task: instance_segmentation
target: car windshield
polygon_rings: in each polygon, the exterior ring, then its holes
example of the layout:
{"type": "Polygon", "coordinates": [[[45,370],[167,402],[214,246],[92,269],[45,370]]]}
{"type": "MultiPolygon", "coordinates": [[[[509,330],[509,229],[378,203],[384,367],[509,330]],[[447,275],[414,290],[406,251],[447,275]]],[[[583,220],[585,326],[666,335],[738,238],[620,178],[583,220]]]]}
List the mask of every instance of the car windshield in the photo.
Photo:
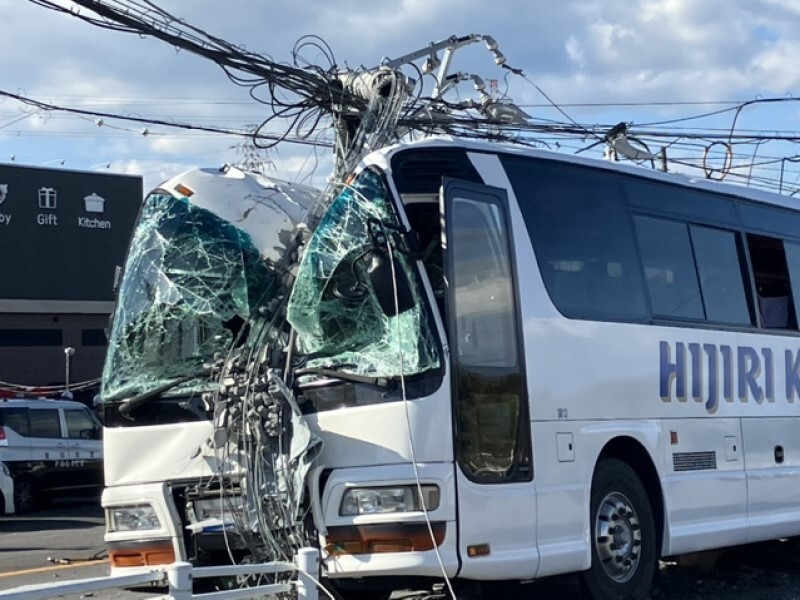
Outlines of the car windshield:
{"type": "Polygon", "coordinates": [[[247,322],[261,304],[274,297],[277,278],[246,230],[209,210],[164,193],[153,193],[146,199],[129,250],[110,337],[109,351],[104,370],[102,395],[105,401],[120,400],[150,391],[180,378],[188,379],[168,391],[167,395],[178,395],[209,388],[212,384],[202,372],[204,363],[212,360],[217,353],[227,353],[233,344],[247,335],[247,322]]]}
{"type": "Polygon", "coordinates": [[[421,299],[421,291],[408,258],[396,251],[397,264],[409,281],[413,307],[391,317],[382,310],[368,273],[369,266],[364,258],[373,250],[369,227],[377,223],[384,230],[397,231],[399,223],[392,209],[388,192],[380,176],[367,169],[332,202],[309,242],[301,263],[288,307],[287,318],[296,331],[298,349],[308,357],[307,367],[321,367],[372,377],[393,377],[423,373],[440,366],[439,353],[426,304],[421,299]]]}

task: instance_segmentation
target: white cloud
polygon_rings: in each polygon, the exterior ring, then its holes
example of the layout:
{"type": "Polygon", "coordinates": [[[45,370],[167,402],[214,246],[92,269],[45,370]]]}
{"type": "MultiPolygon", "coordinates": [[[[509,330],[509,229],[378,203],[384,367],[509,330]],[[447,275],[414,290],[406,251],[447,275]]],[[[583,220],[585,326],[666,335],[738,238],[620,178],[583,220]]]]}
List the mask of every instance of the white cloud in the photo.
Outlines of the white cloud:
{"type": "Polygon", "coordinates": [[[578,69],[584,69],[586,62],[585,53],[582,43],[573,35],[569,35],[565,44],[565,49],[571,62],[575,64],[578,69]]]}
{"type": "MultiPolygon", "coordinates": [[[[190,23],[279,61],[290,61],[294,42],[304,34],[318,34],[330,44],[338,65],[376,65],[384,56],[396,56],[452,35],[473,32],[493,34],[511,65],[521,68],[557,102],[623,102],[737,99],[800,93],[800,74],[794,66],[800,47],[800,3],[796,0],[636,0],[609,3],[601,0],[566,0],[554,3],[499,0],[490,5],[478,0],[395,0],[290,1],[232,0],[223,6],[215,0],[156,0],[190,23]]],[[[20,87],[58,103],[167,119],[237,127],[263,121],[269,110],[259,104],[225,104],[248,101],[246,90],[231,84],[217,66],[152,39],[103,30],[20,0],[0,4],[4,33],[0,38],[0,52],[4,57],[1,88],[13,91],[20,87]]],[[[217,164],[231,155],[231,139],[215,140],[152,127],[159,134],[145,139],[131,132],[95,127],[90,120],[32,117],[0,130],[0,139],[0,156],[15,153],[49,157],[70,153],[88,165],[125,160],[144,169],[158,161],[167,164],[217,164]]],[[[585,123],[612,119],[657,120],[677,109],[652,109],[611,113],[597,109],[574,110],[574,114],[585,123]]],[[[486,79],[503,77],[481,45],[462,54],[455,68],[480,74],[486,79]]],[[[305,173],[315,161],[306,159],[307,149],[282,145],[280,154],[285,170],[305,173]]],[[[511,96],[520,103],[542,103],[542,97],[529,84],[510,76],[511,96]]],[[[9,101],[0,103],[0,127],[20,114],[9,101]]],[[[323,51],[307,46],[302,55],[325,66],[323,51]]],[[[329,167],[328,150],[320,149],[321,169],[329,167]]],[[[135,132],[138,124],[115,124],[135,132]]]]}

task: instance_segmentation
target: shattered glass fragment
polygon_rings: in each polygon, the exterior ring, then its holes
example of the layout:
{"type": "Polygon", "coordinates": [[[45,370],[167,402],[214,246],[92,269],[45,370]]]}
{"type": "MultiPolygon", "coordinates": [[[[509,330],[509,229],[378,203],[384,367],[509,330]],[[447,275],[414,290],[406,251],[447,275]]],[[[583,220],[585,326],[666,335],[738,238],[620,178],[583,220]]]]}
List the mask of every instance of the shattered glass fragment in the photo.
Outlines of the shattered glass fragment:
{"type": "MultiPolygon", "coordinates": [[[[245,230],[184,199],[164,194],[152,194],[145,202],[130,247],[111,334],[112,342],[105,365],[103,396],[105,400],[119,399],[153,389],[188,373],[200,372],[205,362],[212,360],[216,353],[226,353],[233,343],[240,343],[248,334],[247,321],[264,299],[273,297],[277,279],[245,230]]],[[[174,388],[181,391],[204,389],[211,384],[202,377],[174,388]]]]}
{"type": "Polygon", "coordinates": [[[389,377],[421,373],[439,367],[440,361],[426,306],[421,300],[421,292],[407,256],[395,251],[397,261],[410,283],[413,307],[395,316],[387,316],[381,309],[367,272],[369,253],[375,249],[369,233],[370,223],[379,223],[383,228],[396,229],[399,225],[391,207],[388,193],[379,175],[371,171],[363,171],[351,186],[347,187],[333,202],[317,227],[306,248],[288,306],[287,318],[297,332],[297,348],[309,356],[307,367],[324,366],[362,375],[389,377]]]}

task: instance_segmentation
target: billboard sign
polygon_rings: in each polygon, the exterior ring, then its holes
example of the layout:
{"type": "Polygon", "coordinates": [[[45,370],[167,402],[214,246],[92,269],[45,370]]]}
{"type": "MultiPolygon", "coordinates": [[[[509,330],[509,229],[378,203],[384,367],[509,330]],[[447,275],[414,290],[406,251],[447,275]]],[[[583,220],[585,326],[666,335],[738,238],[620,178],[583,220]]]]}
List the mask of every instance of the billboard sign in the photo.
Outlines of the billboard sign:
{"type": "Polygon", "coordinates": [[[142,200],[142,179],[136,176],[0,165],[0,299],[60,300],[77,301],[112,301],[115,267],[123,263],[127,246],[142,200]]]}

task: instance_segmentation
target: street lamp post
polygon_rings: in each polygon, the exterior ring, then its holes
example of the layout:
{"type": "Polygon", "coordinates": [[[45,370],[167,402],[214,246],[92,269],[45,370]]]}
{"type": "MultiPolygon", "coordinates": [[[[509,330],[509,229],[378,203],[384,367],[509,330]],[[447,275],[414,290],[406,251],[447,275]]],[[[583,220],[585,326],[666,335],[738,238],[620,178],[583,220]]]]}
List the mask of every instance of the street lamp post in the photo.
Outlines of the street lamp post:
{"type": "Polygon", "coordinates": [[[71,359],[75,352],[75,348],[71,347],[64,348],[65,360],[65,391],[69,391],[70,385],[70,373],[71,359]]]}

